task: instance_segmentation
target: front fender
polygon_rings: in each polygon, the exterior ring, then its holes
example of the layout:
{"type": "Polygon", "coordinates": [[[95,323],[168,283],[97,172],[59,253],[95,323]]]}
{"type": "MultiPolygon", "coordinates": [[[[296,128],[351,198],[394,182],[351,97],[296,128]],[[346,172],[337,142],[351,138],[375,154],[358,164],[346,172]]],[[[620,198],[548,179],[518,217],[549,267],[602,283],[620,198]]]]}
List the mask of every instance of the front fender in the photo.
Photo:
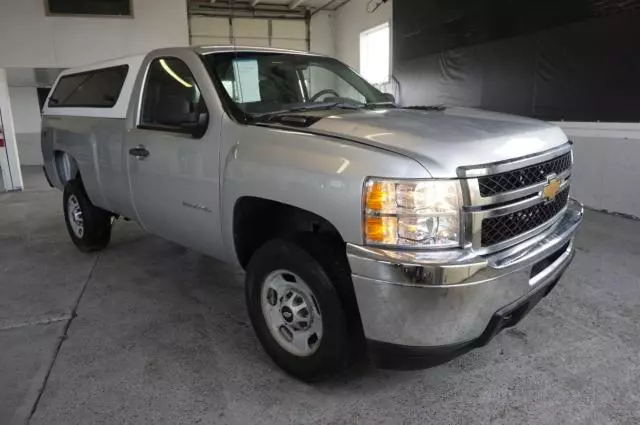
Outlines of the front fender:
{"type": "Polygon", "coordinates": [[[335,227],[345,242],[362,244],[362,192],[365,179],[370,176],[378,176],[400,178],[424,178],[430,175],[417,161],[404,156],[354,142],[289,130],[252,126],[244,126],[229,122],[223,130],[221,165],[223,238],[226,247],[233,247],[233,209],[238,199],[246,195],[275,201],[309,211],[325,219],[335,227]]]}

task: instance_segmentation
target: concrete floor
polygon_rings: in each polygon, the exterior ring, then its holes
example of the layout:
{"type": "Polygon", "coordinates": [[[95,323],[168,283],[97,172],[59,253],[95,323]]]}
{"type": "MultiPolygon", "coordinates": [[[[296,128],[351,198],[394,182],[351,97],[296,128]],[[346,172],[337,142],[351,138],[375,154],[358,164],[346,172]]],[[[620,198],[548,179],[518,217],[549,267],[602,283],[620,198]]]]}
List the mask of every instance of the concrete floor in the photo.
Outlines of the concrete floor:
{"type": "Polygon", "coordinates": [[[364,364],[335,381],[309,386],[283,375],[264,354],[251,328],[244,308],[242,271],[141,232],[134,223],[117,223],[110,247],[101,254],[87,255],[78,252],[69,241],[61,215],[61,193],[47,188],[38,170],[25,170],[26,192],[0,195],[0,423],[50,424],[135,423],[305,424],[444,423],[637,424],[640,418],[640,222],[589,211],[577,242],[579,254],[562,282],[520,325],[499,335],[491,344],[435,369],[409,372],[381,371],[364,364]]]}

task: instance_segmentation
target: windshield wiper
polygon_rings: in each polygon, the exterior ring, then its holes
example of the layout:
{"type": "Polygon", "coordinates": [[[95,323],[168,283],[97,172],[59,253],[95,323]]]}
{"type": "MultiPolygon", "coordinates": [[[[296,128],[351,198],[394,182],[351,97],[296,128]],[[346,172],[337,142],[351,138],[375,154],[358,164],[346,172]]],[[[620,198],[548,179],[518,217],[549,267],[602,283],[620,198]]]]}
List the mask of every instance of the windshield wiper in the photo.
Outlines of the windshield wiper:
{"type": "Polygon", "coordinates": [[[368,109],[375,109],[381,107],[388,107],[397,108],[397,106],[394,102],[388,101],[385,101],[381,102],[373,102],[367,103],[363,106],[368,109]]]}
{"type": "Polygon", "coordinates": [[[412,106],[408,106],[403,108],[404,109],[417,110],[430,111],[434,111],[441,112],[446,110],[447,109],[445,105],[427,105],[429,106],[421,105],[416,105],[412,106]]]}
{"type": "Polygon", "coordinates": [[[275,117],[285,115],[291,113],[314,111],[334,109],[343,109],[356,110],[364,108],[367,105],[358,105],[345,102],[333,102],[329,103],[316,104],[296,107],[283,110],[260,114],[253,115],[252,117],[254,121],[269,121],[275,117]]]}

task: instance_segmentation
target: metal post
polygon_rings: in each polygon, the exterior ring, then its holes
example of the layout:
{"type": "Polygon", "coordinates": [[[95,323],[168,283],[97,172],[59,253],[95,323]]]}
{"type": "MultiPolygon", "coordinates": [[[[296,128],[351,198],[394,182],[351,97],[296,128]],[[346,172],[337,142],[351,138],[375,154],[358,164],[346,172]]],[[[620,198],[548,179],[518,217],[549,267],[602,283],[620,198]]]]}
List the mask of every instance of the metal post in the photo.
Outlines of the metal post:
{"type": "Polygon", "coordinates": [[[306,35],[306,37],[307,51],[311,52],[311,14],[309,10],[307,10],[305,14],[306,35]]]}
{"type": "Polygon", "coordinates": [[[21,172],[13,118],[12,113],[7,78],[5,69],[0,68],[0,127],[2,131],[4,139],[4,147],[0,147],[0,168],[2,168],[2,172],[5,190],[10,191],[19,191],[23,189],[23,181],[21,172]]]}

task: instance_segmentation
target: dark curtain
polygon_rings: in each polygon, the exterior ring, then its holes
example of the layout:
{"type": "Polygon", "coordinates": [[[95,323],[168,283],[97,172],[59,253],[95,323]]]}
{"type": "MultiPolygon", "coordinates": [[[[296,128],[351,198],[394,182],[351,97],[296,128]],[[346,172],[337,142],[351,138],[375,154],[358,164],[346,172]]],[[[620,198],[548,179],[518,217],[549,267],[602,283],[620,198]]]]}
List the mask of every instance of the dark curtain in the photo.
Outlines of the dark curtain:
{"type": "Polygon", "coordinates": [[[444,104],[470,106],[551,120],[640,122],[640,0],[395,0],[393,13],[394,51],[394,74],[399,82],[402,103],[407,105],[444,104]]]}

